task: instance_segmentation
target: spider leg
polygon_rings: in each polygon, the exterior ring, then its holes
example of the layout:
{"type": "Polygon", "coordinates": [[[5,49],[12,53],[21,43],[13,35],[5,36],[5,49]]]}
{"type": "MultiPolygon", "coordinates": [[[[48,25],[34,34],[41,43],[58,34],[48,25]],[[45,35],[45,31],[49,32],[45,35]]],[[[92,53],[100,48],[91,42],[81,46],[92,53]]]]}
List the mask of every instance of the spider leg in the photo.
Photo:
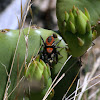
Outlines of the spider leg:
{"type": "MultiPolygon", "coordinates": [[[[44,52],[40,50],[39,53],[37,54],[41,54],[40,55],[39,62],[41,58],[44,62],[45,59],[44,54],[44,52]]],[[[44,40],[40,34],[41,39],[43,43],[44,44],[41,44],[40,48],[41,50],[41,47],[45,47],[46,45],[44,41],[44,40]]]]}
{"type": "Polygon", "coordinates": [[[44,52],[43,51],[39,51],[38,55],[39,53],[40,55],[39,60],[39,62],[41,58],[45,63],[46,61],[46,57],[44,52]]]}
{"type": "Polygon", "coordinates": [[[60,52],[56,50],[56,53],[62,57],[63,57],[60,53],[60,52]]]}
{"type": "Polygon", "coordinates": [[[44,52],[40,50],[38,53],[39,54],[43,53],[44,52]]]}
{"type": "Polygon", "coordinates": [[[45,45],[45,44],[44,40],[40,34],[40,36],[42,41],[44,45],[45,45]]]}
{"type": "MultiPolygon", "coordinates": [[[[55,57],[57,58],[52,60],[56,62],[56,65],[58,63],[63,64],[63,63],[58,61],[58,54],[56,52],[55,57]]],[[[62,56],[62,55],[61,54],[61,56],[62,56]]]]}
{"type": "Polygon", "coordinates": [[[42,59],[43,53],[42,55],[43,51],[39,51],[38,55],[39,54],[40,54],[39,61],[40,61],[41,57],[42,59]]]}
{"type": "Polygon", "coordinates": [[[56,60],[56,65],[58,61],[58,54],[57,53],[55,54],[56,60]]]}
{"type": "Polygon", "coordinates": [[[57,63],[63,64],[63,63],[58,61],[57,63]]]}
{"type": "Polygon", "coordinates": [[[64,48],[66,47],[61,47],[57,46],[54,48],[64,48]]]}
{"type": "Polygon", "coordinates": [[[55,41],[52,45],[56,46],[62,39],[60,40],[58,40],[55,44],[55,41]]]}

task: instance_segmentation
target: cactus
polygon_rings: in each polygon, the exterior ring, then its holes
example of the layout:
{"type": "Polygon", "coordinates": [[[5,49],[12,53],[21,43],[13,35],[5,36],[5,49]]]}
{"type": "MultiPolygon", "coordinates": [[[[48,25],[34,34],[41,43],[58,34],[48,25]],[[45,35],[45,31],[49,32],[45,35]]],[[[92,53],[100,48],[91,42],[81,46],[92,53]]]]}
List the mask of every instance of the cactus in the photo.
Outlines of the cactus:
{"type": "MultiPolygon", "coordinates": [[[[57,7],[56,11],[57,9],[57,18],[61,21],[63,21],[65,17],[64,14],[65,10],[66,11],[68,12],[71,8],[72,9],[74,5],[80,9],[80,10],[84,11],[84,9],[85,7],[88,11],[90,15],[90,21],[92,25],[95,25],[99,19],[100,17],[100,11],[99,10],[100,8],[99,3],[100,5],[100,0],[95,0],[97,1],[91,0],[80,0],[82,1],[78,0],[57,0],[56,9],[57,7]]],[[[85,11],[86,13],[86,10],[85,11]]]]}
{"type": "MultiPolygon", "coordinates": [[[[91,24],[93,25],[97,23],[96,22],[100,16],[99,15],[100,12],[98,10],[100,2],[99,0],[95,1],[95,2],[92,0],[93,1],[88,0],[84,1],[76,0],[77,1],[71,0],[57,0],[56,10],[56,14],[57,16],[59,29],[60,33],[59,34],[61,35],[68,45],[67,51],[75,57],[78,57],[84,54],[91,44],[92,40],[93,40],[98,36],[100,35],[100,31],[99,33],[96,32],[97,28],[99,31],[98,24],[94,29],[93,33],[92,35],[91,24]],[[85,9],[85,13],[82,12],[84,7],[86,7],[85,9]],[[91,6],[93,6],[96,5],[96,7],[91,8],[91,6]],[[94,2],[95,3],[90,3],[90,2],[94,2]],[[80,8],[81,10],[77,9],[80,8]],[[78,7],[75,7],[76,5],[78,7]],[[74,4],[75,6],[73,6],[74,4]],[[89,13],[88,11],[89,9],[89,13]]],[[[78,63],[77,62],[64,78],[55,88],[55,94],[53,100],[58,99],[56,100],[61,100],[65,93],[68,89],[71,83],[75,77],[75,76],[78,72],[80,68],[80,64],[78,63]],[[71,75],[73,76],[73,78],[72,79],[71,75]],[[70,73],[71,72],[73,74],[70,74],[70,73]],[[69,80],[68,78],[69,76],[69,80]]],[[[72,58],[65,66],[63,71],[62,73],[69,67],[67,66],[71,66],[70,64],[75,62],[72,60],[77,60],[76,58],[72,58]]],[[[70,90],[66,96],[67,96],[72,93],[75,89],[77,82],[77,78],[70,90]]]]}
{"type": "Polygon", "coordinates": [[[90,19],[91,27],[92,25],[92,30],[96,30],[97,32],[97,36],[96,37],[100,36],[100,29],[99,31],[100,24],[99,19],[100,21],[100,11],[99,10],[100,8],[99,3],[100,5],[100,0],[95,0],[97,1],[91,0],[84,0],[86,1],[82,0],[83,1],[78,0],[74,1],[75,0],[57,0],[56,6],[56,10],[57,18],[59,21],[58,22],[58,26],[60,26],[59,29],[63,27],[63,22],[65,19],[65,12],[64,14],[65,10],[67,12],[71,9],[72,9],[74,5],[84,12],[86,16],[90,19]],[[84,10],[85,8],[85,12],[84,10]]]}
{"type": "MultiPolygon", "coordinates": [[[[52,82],[50,68],[51,67],[47,65],[41,60],[39,61],[37,57],[36,60],[33,60],[28,68],[26,69],[25,74],[26,80],[24,81],[27,81],[27,86],[25,86],[25,88],[28,87],[30,87],[30,91],[27,89],[26,88],[26,92],[29,98],[29,100],[33,100],[34,99],[38,100],[42,100],[42,99],[45,94],[47,90],[50,86],[52,82]],[[39,84],[36,86],[38,87],[34,86],[35,82],[38,82],[35,84],[39,84]]],[[[53,93],[52,92],[50,96],[49,94],[49,100],[51,100],[52,96],[52,94],[55,94],[53,93]]]]}
{"type": "MultiPolygon", "coordinates": [[[[3,79],[1,80],[0,80],[0,84],[2,88],[0,89],[3,91],[0,91],[0,99],[3,99],[5,90],[6,82],[6,81],[8,77],[6,73],[6,70],[7,70],[8,74],[11,67],[12,60],[13,58],[14,52],[19,35],[19,30],[1,30],[0,33],[0,49],[1,47],[0,52],[0,79],[3,79]],[[5,67],[3,65],[7,66],[5,71],[5,67]]],[[[58,34],[53,31],[40,28],[36,26],[31,26],[30,29],[28,37],[28,51],[27,64],[29,63],[32,56],[36,56],[40,47],[40,46],[42,43],[40,36],[41,35],[45,41],[46,39],[46,38],[54,33],[56,34],[58,34]]],[[[11,81],[10,88],[8,90],[8,94],[14,89],[17,83],[17,79],[19,75],[16,74],[19,73],[21,69],[22,64],[23,65],[25,58],[26,50],[26,46],[25,37],[23,36],[27,35],[29,28],[25,28],[24,30],[23,28],[23,33],[21,35],[18,47],[16,56],[14,61],[15,61],[13,66],[10,80],[11,81]]],[[[63,63],[58,63],[54,65],[53,66],[54,72],[55,74],[58,73],[59,69],[60,69],[64,62],[67,58],[67,53],[65,48],[60,49],[59,47],[58,50],[59,52],[60,50],[60,54],[64,57],[58,57],[59,59],[58,61],[63,63]]],[[[66,43],[62,40],[61,41],[58,45],[58,46],[62,47],[66,47],[66,43]]],[[[10,100],[14,99],[15,95],[16,92],[13,92],[9,97],[10,100]]],[[[57,41],[61,39],[63,39],[58,35],[56,36],[59,37],[55,40],[57,41]]],[[[25,68],[24,66],[20,77],[23,75],[24,69],[25,68]]]]}
{"type": "MultiPolygon", "coordinates": [[[[59,30],[60,30],[62,36],[65,40],[67,43],[69,48],[68,49],[69,55],[70,53],[73,57],[77,57],[82,56],[91,45],[92,39],[92,34],[91,25],[89,21],[89,17],[90,19],[88,11],[87,11],[85,7],[85,14],[80,10],[76,7],[74,5],[72,11],[71,8],[68,14],[65,10],[65,18],[62,22],[58,19],[59,30]],[[62,23],[66,23],[64,24],[62,26],[62,23]]],[[[58,14],[57,15],[58,17],[58,14]]]]}
{"type": "MultiPolygon", "coordinates": [[[[60,32],[60,36],[55,32],[51,30],[42,29],[42,28],[35,26],[31,26],[29,31],[29,29],[30,28],[24,28],[21,34],[19,30],[9,30],[11,29],[0,30],[0,84],[1,88],[0,93],[0,100],[3,99],[8,76],[7,73],[11,72],[10,71],[12,61],[17,41],[19,36],[19,32],[21,36],[19,41],[17,53],[15,58],[14,63],[11,74],[10,81],[11,82],[10,87],[9,87],[7,92],[9,97],[6,99],[13,100],[17,98],[18,98],[18,92],[22,94],[23,94],[21,98],[20,96],[19,99],[22,99],[25,95],[27,100],[31,100],[35,99],[38,100],[42,99],[50,85],[52,81],[60,69],[61,67],[68,57],[68,56],[67,52],[75,57],[79,57],[84,54],[91,44],[93,38],[94,39],[100,35],[100,33],[98,36],[99,28],[99,23],[93,30],[93,35],[91,29],[91,24],[95,26],[96,22],[100,16],[99,15],[99,9],[96,8],[100,6],[99,5],[100,1],[98,0],[96,2],[92,0],[92,1],[88,0],[82,1],[80,2],[79,0],[75,1],[71,0],[57,0],[57,12],[58,24],[60,32]],[[57,34],[57,37],[56,41],[61,39],[61,41],[58,45],[61,47],[65,47],[63,48],[58,48],[58,50],[63,57],[58,57],[59,59],[57,63],[52,66],[51,71],[49,67],[49,66],[45,64],[42,60],[37,59],[33,60],[28,68],[26,66],[22,67],[23,63],[28,65],[32,56],[34,57],[38,55],[37,54],[42,42],[41,41],[40,35],[42,36],[45,41],[48,36],[49,36],[53,34],[53,33],[57,34]],[[17,81],[24,75],[25,79],[19,87],[19,88],[24,90],[25,88],[25,92],[21,91],[20,92],[15,89],[13,93],[11,93],[14,88],[17,84],[17,81]],[[34,85],[31,85],[33,82],[37,83],[37,87],[39,84],[39,89],[38,87],[36,92],[34,92],[34,85]],[[25,60],[26,48],[28,48],[28,56],[25,63],[25,60]],[[28,37],[28,43],[26,43],[25,38],[25,34],[26,36],[28,32],[29,32],[28,37]],[[85,8],[85,13],[81,12],[83,11],[83,6],[87,8],[85,8]],[[29,90],[28,86],[29,84],[31,89],[29,93],[29,90]],[[65,46],[67,42],[68,46],[65,46]],[[21,72],[20,76],[19,77],[20,70],[21,72]],[[12,94],[9,96],[9,92],[10,93],[12,94]],[[82,8],[81,10],[77,8],[82,8]],[[97,5],[97,7],[94,6],[97,5]],[[65,39],[66,43],[64,41],[65,39]],[[75,5],[74,7],[72,6],[75,5]],[[66,50],[67,47],[67,51],[66,50]]],[[[66,75],[62,81],[56,86],[54,92],[55,90],[54,100],[57,99],[57,100],[61,99],[65,92],[68,88],[72,82],[78,72],[80,68],[80,64],[77,59],[78,58],[71,58],[67,63],[64,68],[61,74],[66,73],[66,75]],[[71,69],[68,73],[65,72],[67,71],[74,62],[77,62],[71,69]]],[[[77,80],[76,80],[73,85],[72,87],[67,95],[68,95],[74,91],[76,87],[77,80]]],[[[50,100],[54,93],[52,90],[52,93],[49,95],[48,100],[50,100]]]]}

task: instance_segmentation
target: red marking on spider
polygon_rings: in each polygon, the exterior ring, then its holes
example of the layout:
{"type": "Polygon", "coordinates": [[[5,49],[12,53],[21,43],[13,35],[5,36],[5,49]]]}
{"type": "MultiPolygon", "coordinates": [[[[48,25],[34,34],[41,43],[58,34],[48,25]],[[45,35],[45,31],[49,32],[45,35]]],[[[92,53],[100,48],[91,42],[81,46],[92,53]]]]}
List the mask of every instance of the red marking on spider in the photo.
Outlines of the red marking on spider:
{"type": "Polygon", "coordinates": [[[58,35],[54,34],[50,36],[46,39],[45,43],[42,37],[41,38],[43,43],[42,48],[43,46],[43,50],[39,52],[40,56],[40,60],[41,59],[46,63],[48,63],[51,67],[54,62],[57,63],[58,61],[58,55],[63,56],[61,55],[60,54],[58,50],[57,52],[57,48],[63,48],[56,45],[62,40],[60,40],[55,43],[55,38],[57,38],[57,36],[58,35]]]}

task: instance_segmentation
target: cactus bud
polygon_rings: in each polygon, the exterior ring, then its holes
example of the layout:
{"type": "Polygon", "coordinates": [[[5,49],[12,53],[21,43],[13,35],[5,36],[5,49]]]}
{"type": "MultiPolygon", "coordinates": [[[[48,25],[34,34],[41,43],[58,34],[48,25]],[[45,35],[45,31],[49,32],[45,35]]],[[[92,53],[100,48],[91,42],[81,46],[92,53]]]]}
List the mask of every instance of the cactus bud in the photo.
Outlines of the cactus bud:
{"type": "Polygon", "coordinates": [[[67,25],[66,20],[65,22],[64,20],[63,25],[66,29],[67,25]]]}
{"type": "MultiPolygon", "coordinates": [[[[29,86],[26,87],[30,87],[30,92],[26,91],[28,92],[26,92],[28,96],[29,94],[29,99],[31,100],[35,99],[38,100],[42,100],[43,97],[48,89],[52,82],[50,70],[50,67],[43,62],[42,60],[38,61],[39,60],[39,56],[37,59],[33,60],[29,67],[26,69],[25,75],[27,82],[29,86]],[[35,82],[38,84],[39,84],[41,85],[37,87],[39,87],[39,91],[37,88],[36,86],[35,88],[33,83],[35,82]],[[38,90],[36,91],[35,92],[36,89],[38,90]],[[32,85],[33,84],[33,87],[32,85]]],[[[52,92],[49,96],[49,99],[52,98],[53,94],[52,96],[52,92]]]]}
{"type": "Polygon", "coordinates": [[[84,44],[84,42],[81,38],[77,37],[78,41],[78,44],[81,46],[85,45],[84,44]]]}
{"type": "Polygon", "coordinates": [[[97,35],[97,31],[95,29],[92,34],[92,40],[94,40],[95,39],[97,35]]]}
{"type": "Polygon", "coordinates": [[[74,16],[76,17],[77,15],[77,10],[74,4],[72,11],[74,16]]]}
{"type": "Polygon", "coordinates": [[[67,22],[69,18],[69,14],[65,11],[65,21],[67,22]]]}
{"type": "Polygon", "coordinates": [[[70,28],[72,33],[75,34],[76,31],[75,26],[70,20],[70,28]]]}
{"type": "Polygon", "coordinates": [[[85,8],[84,7],[85,11],[85,15],[87,16],[88,20],[90,20],[90,15],[87,9],[85,8]]]}
{"type": "Polygon", "coordinates": [[[79,12],[82,12],[78,10],[77,13],[77,20],[76,18],[77,22],[76,24],[78,33],[83,34],[87,33],[86,32],[86,21],[83,17],[81,13],[79,12]]]}
{"type": "Polygon", "coordinates": [[[75,20],[74,16],[72,12],[72,10],[70,10],[69,13],[69,21],[70,21],[74,24],[75,24],[75,20]]]}
{"type": "Polygon", "coordinates": [[[89,21],[87,21],[87,25],[86,28],[87,32],[90,32],[91,30],[91,25],[89,21]]]}

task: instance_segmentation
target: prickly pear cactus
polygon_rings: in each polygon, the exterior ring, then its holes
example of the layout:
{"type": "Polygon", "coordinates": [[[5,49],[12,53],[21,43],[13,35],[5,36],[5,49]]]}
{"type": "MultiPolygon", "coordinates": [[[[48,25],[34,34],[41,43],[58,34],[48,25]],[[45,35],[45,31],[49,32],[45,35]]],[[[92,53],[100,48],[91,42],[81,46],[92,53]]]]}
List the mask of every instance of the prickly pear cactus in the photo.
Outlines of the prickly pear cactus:
{"type": "MultiPolygon", "coordinates": [[[[91,29],[91,24],[94,25],[100,16],[100,12],[99,9],[100,5],[100,0],[95,0],[97,1],[91,0],[81,0],[83,1],[77,0],[57,0],[57,12],[58,24],[60,32],[62,36],[63,37],[60,36],[55,32],[51,30],[42,29],[42,28],[35,26],[31,26],[30,29],[28,28],[23,29],[21,33],[20,32],[20,30],[12,30],[6,29],[4,30],[0,30],[0,88],[0,100],[4,99],[5,89],[6,91],[6,86],[10,71],[12,69],[10,76],[9,86],[7,89],[7,98],[5,99],[11,100],[18,99],[18,100],[22,99],[31,100],[35,99],[36,100],[41,100],[45,94],[55,76],[58,72],[65,61],[66,61],[67,57],[67,51],[68,51],[70,55],[71,53],[74,57],[78,57],[85,53],[86,51],[91,44],[92,38],[95,39],[96,37],[97,31],[94,30],[100,30],[99,26],[94,28],[93,35],[91,29]],[[49,66],[45,64],[41,59],[40,62],[37,58],[30,63],[31,56],[32,57],[37,56],[37,53],[39,49],[42,42],[41,41],[40,34],[43,38],[45,42],[48,36],[52,35],[53,33],[57,34],[57,38],[56,41],[61,40],[61,41],[58,45],[61,47],[65,47],[65,48],[61,49],[59,48],[57,49],[63,57],[62,58],[58,57],[58,62],[52,66],[51,72],[49,66]],[[17,42],[19,38],[19,32],[21,34],[16,54],[15,59],[13,60],[15,50],[17,42]],[[25,80],[23,80],[19,86],[18,91],[17,88],[17,84],[21,78],[23,75],[25,78],[25,80]],[[26,49],[28,52],[28,56],[26,62],[25,61],[24,63],[25,59],[26,49]],[[27,69],[24,65],[24,67],[21,67],[25,64],[29,64],[29,62],[30,64],[27,69]],[[88,8],[86,10],[85,8],[85,13],[82,12],[84,7],[88,8]],[[14,61],[14,63],[12,68],[11,69],[12,61],[14,61]],[[19,93],[24,95],[20,96],[19,93]],[[63,39],[65,39],[66,43],[65,43],[63,39]],[[68,46],[65,46],[67,42],[68,46]],[[66,48],[68,48],[66,52],[66,48]],[[74,7],[72,6],[75,5],[74,7]],[[29,33],[28,35],[26,34],[29,33]]],[[[61,74],[65,72],[66,75],[62,81],[55,87],[55,95],[53,99],[56,100],[61,100],[64,94],[74,79],[80,68],[80,65],[77,59],[78,58],[71,58],[67,63],[64,68],[61,74]],[[73,63],[77,61],[77,63],[72,67],[68,73],[67,74],[67,70],[73,65],[73,63]]],[[[73,85],[68,94],[66,95],[68,95],[74,91],[76,87],[77,80],[76,80],[73,85]]],[[[51,99],[54,93],[53,90],[52,92],[47,99],[51,99]]]]}
{"type": "MultiPolygon", "coordinates": [[[[16,87],[18,78],[19,78],[19,74],[17,73],[20,73],[20,79],[24,74],[24,68],[26,67],[22,67],[24,63],[25,59],[26,49],[27,47],[28,51],[27,64],[29,63],[32,56],[36,56],[39,50],[41,43],[42,45],[42,39],[41,41],[40,34],[43,37],[44,41],[45,41],[47,37],[48,37],[54,33],[56,34],[58,34],[53,31],[44,29],[43,29],[39,27],[35,26],[31,26],[30,29],[30,31],[29,28],[24,28],[21,34],[17,50],[16,55],[14,61],[14,65],[13,65],[11,74],[10,79],[11,84],[10,85],[7,92],[9,96],[10,92],[12,94],[8,97],[9,99],[10,100],[14,100],[16,93],[16,88],[12,93],[12,90],[16,87]],[[28,40],[26,43],[25,37],[28,34],[28,40]],[[29,35],[28,33],[29,32],[29,35]]],[[[19,30],[1,30],[0,33],[0,87],[1,85],[0,94],[0,100],[4,98],[5,88],[7,82],[8,76],[7,74],[8,73],[9,74],[11,67],[11,66],[13,59],[14,53],[19,36],[19,30]],[[5,72],[7,71],[7,73],[5,72]]],[[[55,74],[58,73],[59,70],[67,58],[67,53],[65,48],[62,49],[58,48],[58,50],[63,57],[58,57],[58,61],[63,63],[60,63],[54,64],[53,69],[54,69],[53,71],[55,74]]],[[[60,40],[62,41],[57,45],[61,47],[66,47],[66,42],[65,44],[64,40],[60,40]]],[[[40,64],[42,67],[43,70],[39,71],[45,75],[46,73],[46,71],[43,72],[44,69],[43,64],[41,65],[42,61],[40,64]]],[[[48,83],[46,84],[47,88],[43,90],[42,94],[45,93],[45,92],[50,84],[48,83]]],[[[62,37],[58,35],[56,36],[58,37],[56,41],[57,41],[63,38],[62,37]]],[[[39,76],[37,75],[36,75],[37,77],[39,76]]],[[[46,78],[46,76],[43,77],[46,78]]],[[[37,71],[36,73],[38,73],[37,71]]],[[[27,74],[26,75],[27,77],[27,74]]],[[[46,79],[45,80],[46,82],[46,79]]]]}
{"type": "Polygon", "coordinates": [[[69,53],[70,54],[74,57],[77,57],[82,56],[91,45],[92,40],[92,36],[91,25],[89,19],[90,21],[90,16],[86,8],[85,11],[85,15],[81,10],[80,11],[77,7],[73,6],[73,9],[68,12],[66,12],[66,10],[63,12],[61,13],[65,13],[64,16],[65,17],[64,20],[61,20],[62,16],[61,14],[61,18],[58,13],[59,11],[59,9],[57,10],[58,22],[59,29],[63,38],[64,38],[68,45],[68,49],[67,50],[69,53]]]}
{"type": "MultiPolygon", "coordinates": [[[[44,96],[46,92],[50,86],[52,82],[50,68],[50,66],[46,65],[41,59],[39,62],[39,58],[36,58],[36,60],[33,60],[29,66],[29,68],[28,66],[25,72],[25,78],[26,78],[24,82],[28,83],[24,86],[23,91],[25,88],[25,92],[26,94],[29,98],[29,100],[34,100],[32,99],[38,100],[42,100],[42,99],[44,96]]],[[[51,100],[51,97],[52,99],[54,93],[52,92],[49,96],[47,100],[51,100]]],[[[22,85],[21,87],[23,87],[22,85]]]]}
{"type": "Polygon", "coordinates": [[[73,8],[74,5],[80,9],[80,10],[84,11],[84,7],[85,8],[89,11],[91,21],[90,19],[90,21],[92,25],[95,25],[100,18],[100,10],[99,12],[100,6],[100,0],[94,0],[96,1],[92,0],[80,0],[82,1],[78,0],[57,0],[56,9],[57,7],[56,11],[57,9],[57,18],[60,18],[58,19],[63,21],[64,19],[64,12],[67,11],[68,11],[73,8]]]}

